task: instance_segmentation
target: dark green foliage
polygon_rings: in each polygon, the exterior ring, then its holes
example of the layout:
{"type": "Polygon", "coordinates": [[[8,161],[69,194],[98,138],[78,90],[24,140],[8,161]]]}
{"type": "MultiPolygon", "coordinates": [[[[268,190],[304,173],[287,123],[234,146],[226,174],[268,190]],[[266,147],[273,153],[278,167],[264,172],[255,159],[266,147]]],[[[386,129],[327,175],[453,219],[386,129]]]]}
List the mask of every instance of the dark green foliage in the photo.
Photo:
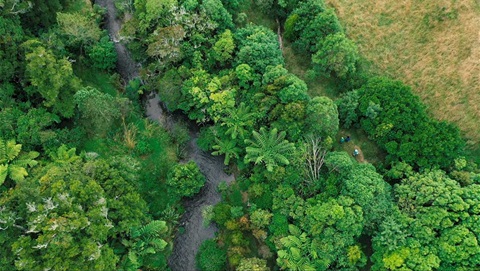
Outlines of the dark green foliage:
{"type": "Polygon", "coordinates": [[[205,0],[201,1],[203,2],[201,6],[204,8],[206,13],[209,17],[212,20],[218,24],[218,29],[222,30],[225,29],[229,29],[233,27],[232,16],[224,7],[221,0],[205,0]]]}
{"type": "Polygon", "coordinates": [[[359,99],[360,97],[358,91],[351,91],[344,94],[340,99],[336,100],[339,115],[339,119],[341,124],[343,128],[348,129],[354,125],[358,125],[358,111],[357,109],[359,105],[359,99]]]}
{"type": "Polygon", "coordinates": [[[305,129],[305,133],[310,133],[317,137],[325,138],[329,137],[334,138],[338,131],[339,127],[339,121],[337,107],[335,103],[330,99],[326,97],[314,97],[308,104],[306,110],[305,129]]]}
{"type": "Polygon", "coordinates": [[[212,239],[207,239],[209,240],[204,241],[200,247],[196,257],[197,267],[202,271],[221,271],[225,270],[226,264],[226,258],[227,254],[225,249],[221,248],[217,245],[216,241],[212,239]]]}
{"type": "Polygon", "coordinates": [[[231,206],[228,204],[224,203],[220,203],[216,205],[215,204],[213,211],[213,220],[219,225],[224,225],[231,217],[231,206]]]}
{"type": "Polygon", "coordinates": [[[49,1],[41,0],[31,0],[32,7],[28,11],[19,18],[21,18],[23,27],[30,30],[34,32],[40,32],[46,29],[56,22],[56,12],[63,10],[62,4],[70,1],[60,0],[47,0],[49,1]]]}
{"type": "Polygon", "coordinates": [[[391,195],[391,188],[389,184],[384,181],[381,175],[376,172],[374,167],[368,164],[364,165],[356,165],[351,171],[346,172],[347,176],[343,181],[342,190],[342,194],[351,198],[361,207],[362,207],[364,219],[364,229],[367,234],[371,234],[376,231],[377,227],[383,222],[384,218],[390,214],[392,209],[393,203],[391,195]]]}
{"type": "Polygon", "coordinates": [[[22,143],[26,150],[30,150],[44,146],[50,146],[57,137],[56,133],[51,127],[54,123],[58,123],[61,121],[57,115],[48,112],[43,108],[38,109],[34,108],[28,111],[28,113],[18,118],[17,123],[17,130],[16,128],[18,142],[22,143]]]}
{"type": "Polygon", "coordinates": [[[359,59],[358,50],[354,42],[346,37],[344,33],[339,32],[339,33],[329,35],[317,45],[318,50],[312,57],[312,61],[314,64],[314,69],[322,75],[329,76],[332,74],[341,79],[347,79],[357,71],[357,64],[359,59]]]}
{"type": "Polygon", "coordinates": [[[238,52],[236,58],[236,65],[244,64],[248,64],[256,73],[263,74],[267,66],[271,65],[272,66],[283,65],[284,61],[281,50],[280,50],[277,37],[273,31],[265,27],[250,25],[245,28],[239,29],[235,34],[235,39],[238,46],[238,52]]]}
{"type": "MultiPolygon", "coordinates": [[[[18,76],[19,69],[21,65],[20,57],[19,56],[20,50],[19,46],[23,41],[25,39],[25,35],[22,29],[18,20],[14,18],[10,19],[2,16],[0,16],[0,82],[8,82],[16,75],[18,76]]],[[[3,97],[1,99],[3,102],[3,97]]]]}
{"type": "Polygon", "coordinates": [[[92,46],[89,50],[88,55],[92,62],[94,67],[104,70],[112,70],[115,66],[117,59],[117,54],[113,42],[110,41],[108,36],[104,36],[99,42],[92,46]]]}
{"type": "Polygon", "coordinates": [[[124,98],[116,98],[108,94],[100,92],[98,89],[87,87],[80,90],[75,94],[74,99],[80,113],[80,121],[88,130],[93,135],[104,136],[111,128],[114,123],[119,120],[122,115],[128,108],[128,101],[124,98]]]}
{"type": "Polygon", "coordinates": [[[300,4],[298,8],[290,15],[285,24],[286,38],[292,41],[295,48],[301,52],[311,54],[313,54],[320,49],[322,41],[329,35],[343,32],[343,30],[333,10],[334,9],[325,9],[324,4],[319,5],[319,1],[307,1],[300,4]]]}
{"type": "Polygon", "coordinates": [[[442,168],[448,168],[453,164],[453,160],[460,155],[464,144],[459,135],[458,129],[450,124],[430,119],[427,114],[424,106],[420,101],[417,96],[413,95],[409,87],[397,81],[377,77],[371,79],[359,91],[360,96],[358,109],[362,127],[372,139],[376,140],[388,153],[387,162],[403,161],[413,166],[423,168],[438,166],[442,168]]]}

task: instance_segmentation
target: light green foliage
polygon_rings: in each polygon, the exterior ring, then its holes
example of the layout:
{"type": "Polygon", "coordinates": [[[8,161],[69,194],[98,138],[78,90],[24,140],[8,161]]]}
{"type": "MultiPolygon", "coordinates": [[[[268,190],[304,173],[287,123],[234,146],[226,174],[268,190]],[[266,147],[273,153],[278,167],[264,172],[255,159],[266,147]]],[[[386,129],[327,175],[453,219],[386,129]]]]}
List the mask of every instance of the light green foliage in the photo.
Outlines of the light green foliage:
{"type": "MultiPolygon", "coordinates": [[[[295,219],[299,219],[305,215],[305,203],[304,199],[296,195],[292,187],[284,185],[280,185],[278,188],[273,191],[273,203],[271,208],[274,212],[282,215],[286,217],[291,217],[295,219]]],[[[275,216],[272,218],[275,219],[275,216]]]]}
{"type": "Polygon", "coordinates": [[[294,144],[287,141],[285,138],[286,133],[283,131],[279,133],[277,129],[274,128],[267,132],[266,127],[261,127],[259,132],[253,130],[253,139],[246,139],[245,143],[249,145],[246,150],[245,162],[253,162],[256,164],[262,164],[266,167],[267,171],[272,172],[274,168],[280,165],[287,165],[290,163],[288,157],[295,149],[294,144]]]}
{"type": "Polygon", "coordinates": [[[18,218],[13,223],[19,226],[16,231],[11,232],[14,242],[11,249],[15,258],[15,265],[18,270],[42,270],[46,269],[65,270],[83,270],[87,269],[104,270],[112,270],[118,260],[111,249],[106,243],[109,229],[114,226],[109,219],[109,211],[103,188],[93,179],[85,174],[80,168],[78,163],[66,163],[62,165],[50,165],[42,170],[41,174],[15,188],[11,196],[3,199],[6,210],[15,210],[18,218]]]}
{"type": "Polygon", "coordinates": [[[84,87],[75,94],[74,99],[80,113],[80,118],[84,125],[84,126],[89,128],[89,132],[103,137],[111,128],[115,121],[119,120],[122,114],[122,108],[124,112],[127,107],[127,99],[123,98],[115,98],[108,94],[103,93],[92,87],[84,87]]]}
{"type": "Polygon", "coordinates": [[[110,71],[114,68],[117,61],[117,54],[113,42],[110,41],[108,36],[103,36],[99,42],[92,46],[89,50],[88,55],[92,62],[94,67],[104,70],[110,71]]]}
{"type": "Polygon", "coordinates": [[[304,231],[307,232],[312,239],[312,244],[310,248],[310,254],[314,257],[315,270],[326,270],[330,268],[336,269],[351,268],[357,265],[361,266],[366,263],[363,261],[351,262],[348,256],[348,251],[350,247],[356,245],[356,240],[362,232],[364,224],[362,208],[355,204],[354,200],[348,197],[341,196],[336,199],[331,198],[325,202],[313,202],[308,206],[306,210],[304,231]]]}
{"type": "Polygon", "coordinates": [[[480,199],[473,194],[480,192],[479,186],[475,184],[463,187],[440,171],[434,171],[421,174],[416,174],[405,179],[399,184],[395,186],[395,194],[401,214],[385,221],[381,228],[380,234],[374,239],[375,257],[375,270],[399,270],[407,268],[414,270],[472,270],[479,265],[480,246],[478,244],[479,229],[477,223],[479,213],[480,199]],[[383,242],[393,235],[400,235],[401,239],[395,237],[395,242],[389,241],[383,242]]]}
{"type": "Polygon", "coordinates": [[[353,161],[349,154],[345,152],[330,152],[326,155],[325,160],[325,164],[331,172],[334,171],[338,172],[342,174],[346,174],[352,170],[353,166],[353,161]]]}
{"type": "Polygon", "coordinates": [[[192,75],[188,80],[184,81],[182,89],[182,96],[183,100],[179,107],[181,109],[187,112],[190,119],[196,120],[198,122],[205,122],[210,120],[219,121],[227,112],[235,107],[235,100],[236,90],[230,88],[223,82],[222,78],[212,76],[204,70],[194,70],[192,75]]]}
{"type": "Polygon", "coordinates": [[[337,107],[333,101],[327,97],[323,96],[319,96],[312,99],[308,104],[306,109],[306,113],[305,128],[307,133],[311,133],[315,136],[325,138],[329,137],[334,138],[338,131],[339,127],[339,121],[337,107]]]}
{"type": "Polygon", "coordinates": [[[242,258],[240,261],[239,265],[237,266],[236,271],[268,271],[270,270],[267,265],[267,261],[263,259],[255,258],[242,258]]]}
{"type": "Polygon", "coordinates": [[[282,270],[303,271],[312,271],[317,270],[312,262],[312,258],[316,258],[314,254],[312,255],[310,250],[311,248],[311,240],[306,233],[301,231],[298,227],[290,224],[289,229],[290,235],[287,236],[280,239],[280,244],[279,249],[277,252],[278,256],[276,261],[282,270]]]}
{"type": "Polygon", "coordinates": [[[132,228],[129,239],[125,239],[121,242],[127,247],[128,251],[122,264],[125,271],[135,271],[141,268],[146,268],[156,270],[160,270],[166,268],[166,262],[165,255],[161,253],[166,250],[168,245],[168,242],[164,240],[168,232],[168,228],[165,221],[154,220],[146,225],[140,227],[132,228]],[[158,259],[154,258],[160,258],[163,257],[163,264],[157,267],[154,263],[158,263],[158,259]]]}
{"type": "Polygon", "coordinates": [[[254,83],[255,77],[252,68],[247,64],[239,64],[235,69],[235,74],[238,80],[238,83],[240,87],[244,89],[249,89],[250,85],[254,83]]]}
{"type": "Polygon", "coordinates": [[[179,25],[172,26],[162,27],[157,28],[155,32],[150,36],[150,42],[146,51],[149,56],[154,58],[158,60],[161,64],[165,65],[173,62],[174,63],[182,59],[181,44],[185,37],[186,33],[183,27],[179,25]]]}
{"type": "MultiPolygon", "coordinates": [[[[0,212],[0,217],[6,221],[1,228],[10,237],[7,243],[0,239],[3,245],[7,245],[6,249],[0,251],[0,258],[5,259],[10,258],[11,264],[15,261],[16,270],[110,270],[115,270],[118,259],[109,245],[120,236],[124,236],[133,228],[139,227],[146,219],[147,210],[146,204],[135,189],[130,180],[123,179],[127,166],[111,165],[99,158],[84,162],[73,150],[63,146],[50,154],[53,161],[47,162],[33,174],[10,191],[9,195],[3,194],[0,200],[3,208],[0,212]]],[[[117,241],[117,249],[122,247],[117,241]]]]}
{"type": "Polygon", "coordinates": [[[173,167],[171,171],[168,175],[167,183],[175,193],[182,197],[190,197],[194,195],[199,192],[204,185],[206,181],[205,177],[200,171],[197,165],[193,160],[185,164],[179,164],[173,167]]]}
{"type": "Polygon", "coordinates": [[[22,144],[16,144],[15,140],[8,140],[6,141],[0,138],[0,185],[4,183],[8,176],[12,181],[19,182],[24,180],[27,175],[28,177],[27,167],[33,167],[39,163],[33,159],[38,158],[39,153],[34,151],[27,153],[21,154],[22,144]]]}
{"type": "Polygon", "coordinates": [[[177,0],[135,0],[134,4],[136,16],[140,19],[139,26],[141,29],[141,31],[145,31],[158,23],[162,23],[169,13],[173,7],[177,6],[177,0]]]}
{"type": "Polygon", "coordinates": [[[53,112],[67,118],[72,116],[74,107],[73,96],[76,91],[79,87],[79,80],[74,76],[71,64],[66,58],[61,59],[57,59],[53,52],[45,48],[42,43],[36,40],[30,40],[22,44],[25,51],[26,68],[25,73],[32,86],[29,92],[34,93],[38,92],[44,100],[43,105],[48,108],[52,108],[53,112]]]}
{"type": "Polygon", "coordinates": [[[86,45],[91,45],[100,40],[101,34],[101,30],[94,20],[86,15],[79,13],[63,13],[59,12],[57,15],[57,21],[60,28],[61,33],[67,37],[67,43],[71,45],[80,47],[81,48],[86,45]]]}
{"type": "Polygon", "coordinates": [[[224,65],[233,58],[232,54],[233,54],[235,47],[234,41],[232,33],[229,29],[227,29],[220,35],[218,40],[214,45],[212,48],[212,57],[222,65],[224,65]]]}
{"type": "Polygon", "coordinates": [[[353,41],[349,39],[342,33],[328,35],[323,41],[318,44],[318,50],[312,57],[312,61],[315,65],[315,69],[324,75],[328,76],[332,73],[340,79],[347,79],[357,71],[357,63],[359,59],[358,50],[353,41]]]}
{"type": "Polygon", "coordinates": [[[201,271],[221,271],[225,270],[226,264],[227,254],[225,249],[219,247],[216,242],[212,239],[208,239],[202,243],[196,256],[196,260],[197,266],[201,271]]]}
{"type": "Polygon", "coordinates": [[[273,215],[268,211],[260,209],[253,211],[250,216],[250,220],[252,224],[252,226],[258,229],[262,229],[267,227],[270,223],[273,215]]]}

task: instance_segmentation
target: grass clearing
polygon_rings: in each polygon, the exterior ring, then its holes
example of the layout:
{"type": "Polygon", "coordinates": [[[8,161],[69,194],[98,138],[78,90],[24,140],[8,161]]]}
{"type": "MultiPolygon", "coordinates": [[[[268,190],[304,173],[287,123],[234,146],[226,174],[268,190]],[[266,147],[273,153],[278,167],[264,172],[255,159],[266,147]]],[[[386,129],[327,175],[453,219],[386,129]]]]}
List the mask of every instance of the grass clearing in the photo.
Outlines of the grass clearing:
{"type": "Polygon", "coordinates": [[[367,136],[363,130],[359,129],[340,129],[335,140],[334,146],[334,150],[339,151],[344,151],[352,155],[355,148],[359,148],[359,150],[362,155],[356,157],[357,161],[362,162],[366,162],[370,163],[374,165],[378,165],[384,161],[386,153],[377,146],[373,141],[369,140],[367,136]],[[350,136],[351,140],[350,142],[340,143],[340,138],[343,136],[344,137],[350,136]],[[360,161],[360,157],[365,158],[361,160],[360,161]]]}
{"type": "Polygon", "coordinates": [[[335,8],[337,14],[349,37],[355,41],[362,55],[371,65],[370,69],[374,73],[386,75],[400,80],[412,86],[414,92],[419,95],[429,108],[430,112],[438,119],[450,121],[457,124],[471,147],[480,143],[480,28],[480,2],[473,0],[429,0],[419,1],[411,0],[393,1],[381,0],[377,1],[357,0],[326,0],[327,4],[335,8]]]}

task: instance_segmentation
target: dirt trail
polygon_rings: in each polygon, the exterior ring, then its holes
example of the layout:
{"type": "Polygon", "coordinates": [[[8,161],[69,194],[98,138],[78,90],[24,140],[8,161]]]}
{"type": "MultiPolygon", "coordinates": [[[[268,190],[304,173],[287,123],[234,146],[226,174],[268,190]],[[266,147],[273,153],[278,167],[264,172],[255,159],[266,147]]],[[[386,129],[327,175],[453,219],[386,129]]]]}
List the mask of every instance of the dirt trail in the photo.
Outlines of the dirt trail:
{"type": "MultiPolygon", "coordinates": [[[[174,241],[174,248],[169,260],[169,265],[172,271],[195,271],[195,256],[201,243],[206,239],[213,238],[217,229],[213,224],[207,227],[203,227],[203,219],[201,214],[204,207],[208,205],[214,205],[220,201],[221,197],[216,188],[221,181],[232,182],[234,179],[233,175],[227,175],[223,170],[224,166],[222,157],[215,157],[199,149],[196,142],[198,128],[194,126],[189,127],[192,138],[188,145],[188,158],[196,162],[202,172],[207,177],[207,182],[198,195],[191,199],[185,201],[184,206],[186,211],[181,220],[181,224],[184,225],[185,233],[177,235],[174,241]]],[[[115,42],[115,47],[118,55],[117,70],[121,76],[126,82],[138,76],[138,69],[141,66],[134,62],[124,44],[119,41],[118,31],[120,30],[122,22],[116,18],[116,10],[113,0],[96,0],[97,4],[107,9],[107,18],[105,27],[108,29],[111,39],[115,42]]],[[[156,94],[152,94],[147,99],[145,108],[147,117],[154,121],[158,121],[167,128],[171,126],[175,121],[174,117],[169,116],[166,110],[161,106],[161,102],[156,94]]]]}

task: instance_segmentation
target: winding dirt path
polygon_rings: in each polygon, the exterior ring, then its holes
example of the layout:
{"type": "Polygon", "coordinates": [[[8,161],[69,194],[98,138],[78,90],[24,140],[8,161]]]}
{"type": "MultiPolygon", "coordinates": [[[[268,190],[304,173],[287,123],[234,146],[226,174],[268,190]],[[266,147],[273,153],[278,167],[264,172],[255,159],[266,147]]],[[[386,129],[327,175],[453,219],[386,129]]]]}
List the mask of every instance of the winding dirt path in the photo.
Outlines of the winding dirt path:
{"type": "MultiPolygon", "coordinates": [[[[224,166],[222,157],[215,157],[199,149],[196,143],[197,136],[196,127],[190,127],[190,131],[192,138],[188,145],[188,158],[195,161],[207,179],[207,182],[198,195],[191,199],[184,201],[184,206],[186,211],[181,220],[181,225],[183,225],[185,230],[183,234],[180,234],[175,237],[173,251],[169,261],[169,265],[172,271],[195,271],[195,256],[201,243],[205,240],[214,237],[217,230],[216,225],[203,226],[202,210],[208,205],[213,205],[221,201],[221,196],[217,191],[217,186],[221,181],[232,182],[234,179],[233,175],[227,175],[223,170],[224,166]]],[[[121,27],[121,20],[116,18],[116,10],[113,0],[96,0],[97,4],[107,9],[106,27],[108,30],[111,38],[115,43],[115,47],[118,55],[117,70],[121,76],[126,82],[138,76],[138,70],[139,66],[134,62],[125,46],[120,40],[118,33],[121,27]]],[[[154,121],[158,121],[168,129],[175,121],[162,107],[157,94],[151,94],[147,100],[145,109],[147,117],[154,121]]]]}

